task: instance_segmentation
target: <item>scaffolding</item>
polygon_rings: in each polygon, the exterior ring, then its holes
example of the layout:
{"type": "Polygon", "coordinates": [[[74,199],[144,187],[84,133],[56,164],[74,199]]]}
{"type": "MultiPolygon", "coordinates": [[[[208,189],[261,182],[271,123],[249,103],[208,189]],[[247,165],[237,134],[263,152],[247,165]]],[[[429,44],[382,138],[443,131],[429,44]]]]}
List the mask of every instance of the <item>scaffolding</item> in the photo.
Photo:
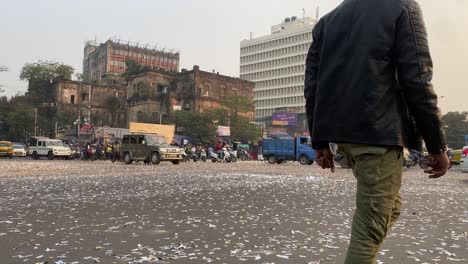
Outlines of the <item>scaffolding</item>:
{"type": "Polygon", "coordinates": [[[158,47],[158,45],[152,45],[148,43],[146,44],[142,44],[138,42],[134,42],[115,38],[111,38],[108,40],[114,44],[128,48],[133,48],[147,51],[149,52],[164,53],[172,55],[176,55],[180,54],[180,51],[175,49],[169,49],[158,47]]]}

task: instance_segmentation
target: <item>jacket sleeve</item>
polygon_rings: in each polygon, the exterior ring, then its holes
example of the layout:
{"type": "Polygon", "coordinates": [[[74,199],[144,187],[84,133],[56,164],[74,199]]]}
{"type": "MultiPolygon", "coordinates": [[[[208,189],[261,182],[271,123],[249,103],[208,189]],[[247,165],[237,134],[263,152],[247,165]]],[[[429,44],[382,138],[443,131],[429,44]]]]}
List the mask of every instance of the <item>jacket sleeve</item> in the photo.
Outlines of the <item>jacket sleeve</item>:
{"type": "Polygon", "coordinates": [[[433,74],[433,65],[429,49],[426,30],[419,4],[413,0],[403,1],[403,11],[399,18],[396,28],[396,52],[398,75],[398,79],[403,90],[403,94],[407,103],[408,109],[414,120],[418,131],[424,139],[429,153],[434,154],[439,154],[446,150],[445,137],[443,131],[440,111],[437,105],[437,96],[434,90],[431,82],[433,74]]]}
{"type": "Polygon", "coordinates": [[[312,33],[313,37],[313,41],[309,50],[306,61],[305,80],[304,94],[306,101],[306,115],[309,129],[312,139],[312,145],[314,149],[324,149],[329,148],[328,142],[318,142],[314,141],[313,136],[314,115],[315,109],[316,91],[318,78],[318,74],[320,61],[320,51],[321,31],[322,21],[319,21],[315,27],[312,33]]]}

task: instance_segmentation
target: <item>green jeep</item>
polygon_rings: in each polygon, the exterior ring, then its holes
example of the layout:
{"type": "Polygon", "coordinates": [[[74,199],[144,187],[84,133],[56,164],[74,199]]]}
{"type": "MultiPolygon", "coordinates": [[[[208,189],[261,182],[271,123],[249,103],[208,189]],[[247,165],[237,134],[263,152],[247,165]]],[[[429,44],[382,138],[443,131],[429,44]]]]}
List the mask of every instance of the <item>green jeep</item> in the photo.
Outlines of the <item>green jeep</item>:
{"type": "Polygon", "coordinates": [[[182,149],[168,145],[164,137],[162,136],[146,134],[130,134],[123,136],[121,150],[121,156],[126,164],[130,164],[134,161],[142,161],[146,164],[152,163],[156,165],[163,161],[171,161],[175,165],[181,164],[182,158],[182,149]]]}

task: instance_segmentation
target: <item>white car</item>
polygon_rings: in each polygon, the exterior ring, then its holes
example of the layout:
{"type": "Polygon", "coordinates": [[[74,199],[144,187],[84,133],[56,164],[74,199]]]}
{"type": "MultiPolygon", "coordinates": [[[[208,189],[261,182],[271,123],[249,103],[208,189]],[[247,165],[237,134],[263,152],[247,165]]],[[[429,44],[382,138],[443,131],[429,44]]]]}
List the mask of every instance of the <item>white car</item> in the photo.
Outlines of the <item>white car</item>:
{"type": "Polygon", "coordinates": [[[64,147],[62,141],[48,138],[44,137],[32,137],[29,143],[28,150],[28,154],[34,159],[39,159],[41,156],[46,157],[50,160],[57,158],[55,157],[60,158],[69,159],[71,155],[71,149],[64,147]]]}
{"type": "Polygon", "coordinates": [[[27,153],[24,145],[20,143],[13,143],[14,151],[13,153],[15,157],[26,157],[27,153]]]}
{"type": "Polygon", "coordinates": [[[466,153],[464,154],[462,154],[461,165],[461,171],[467,173],[468,173],[468,154],[467,156],[466,152],[467,154],[468,146],[465,146],[462,153],[466,153]]]}

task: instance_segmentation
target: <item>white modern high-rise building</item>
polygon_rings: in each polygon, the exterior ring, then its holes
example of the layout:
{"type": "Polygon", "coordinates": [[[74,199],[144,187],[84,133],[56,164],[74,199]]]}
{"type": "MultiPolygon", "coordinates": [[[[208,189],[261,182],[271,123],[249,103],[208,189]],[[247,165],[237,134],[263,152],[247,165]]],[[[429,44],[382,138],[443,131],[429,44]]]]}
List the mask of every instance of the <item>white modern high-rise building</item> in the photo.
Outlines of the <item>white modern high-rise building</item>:
{"type": "Polygon", "coordinates": [[[254,92],[255,117],[257,124],[267,125],[271,120],[272,114],[276,112],[293,112],[301,114],[304,119],[305,108],[304,89],[305,67],[306,57],[310,46],[312,42],[312,29],[316,23],[316,19],[308,17],[301,19],[294,17],[285,19],[283,23],[272,27],[270,35],[243,41],[241,42],[240,59],[240,78],[255,82],[256,86],[254,92]]]}

